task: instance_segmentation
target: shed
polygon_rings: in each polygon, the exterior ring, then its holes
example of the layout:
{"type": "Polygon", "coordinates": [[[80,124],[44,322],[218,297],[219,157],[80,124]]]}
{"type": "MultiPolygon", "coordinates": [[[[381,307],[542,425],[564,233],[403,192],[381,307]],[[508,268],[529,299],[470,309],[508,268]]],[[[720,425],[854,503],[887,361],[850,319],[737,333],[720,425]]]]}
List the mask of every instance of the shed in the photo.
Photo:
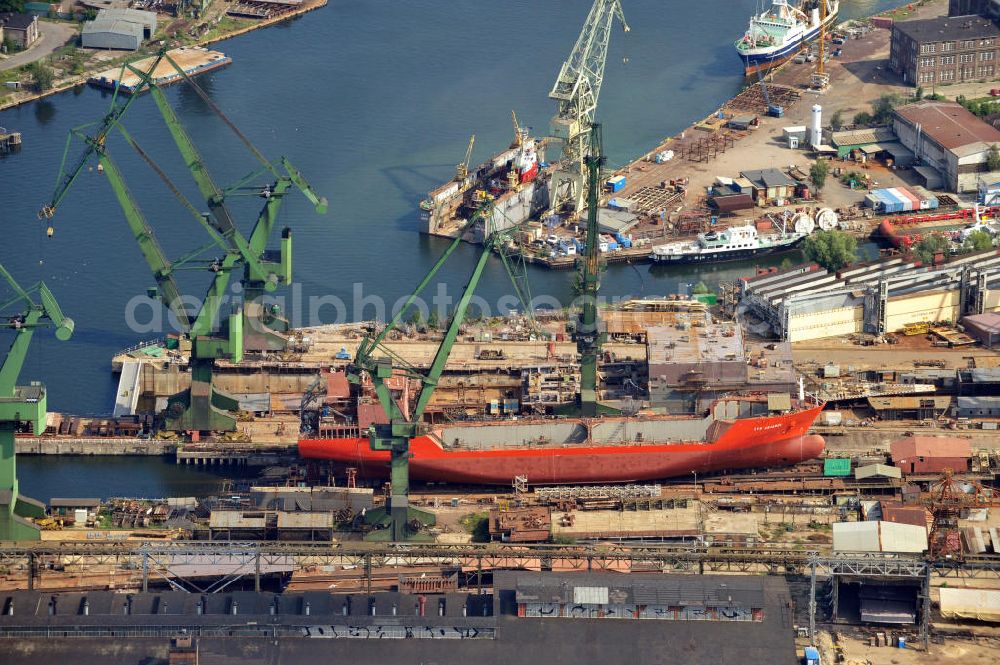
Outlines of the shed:
{"type": "Polygon", "coordinates": [[[901,478],[902,474],[900,469],[891,466],[880,464],[873,464],[860,467],[855,470],[855,479],[860,480],[871,478],[901,478]]]}
{"type": "Polygon", "coordinates": [[[757,126],[759,124],[759,120],[758,116],[751,114],[741,114],[743,115],[738,115],[729,120],[728,125],[731,128],[738,130],[747,130],[757,126]]]}
{"type": "Polygon", "coordinates": [[[752,195],[748,193],[734,193],[732,194],[712,196],[709,200],[710,205],[721,213],[726,213],[753,208],[754,204],[752,195]]]}
{"type": "Polygon", "coordinates": [[[829,458],[824,461],[823,475],[827,477],[846,477],[850,475],[851,471],[851,460],[848,458],[829,458]]]}
{"type": "Polygon", "coordinates": [[[143,41],[144,29],[142,24],[123,20],[98,18],[84,24],[81,37],[81,45],[85,48],[126,50],[136,51],[143,41]]]}
{"type": "Polygon", "coordinates": [[[126,21],[138,24],[143,27],[143,39],[151,39],[156,30],[157,24],[157,15],[155,12],[126,8],[107,8],[98,10],[98,19],[102,19],[126,21]]]}
{"type": "Polygon", "coordinates": [[[968,439],[948,437],[913,436],[893,441],[890,446],[891,457],[894,465],[901,468],[904,473],[940,473],[947,469],[963,473],[968,469],[971,456],[971,445],[968,439]]]}
{"type": "Polygon", "coordinates": [[[990,349],[1000,341],[1000,313],[992,312],[987,312],[982,314],[966,316],[961,319],[961,323],[965,329],[965,333],[976,339],[985,347],[990,349]]]}
{"type": "Polygon", "coordinates": [[[927,510],[920,506],[905,506],[897,502],[886,501],[882,501],[880,506],[882,519],[885,521],[901,524],[907,524],[927,529],[929,514],[927,510]]]}
{"type": "Polygon", "coordinates": [[[928,543],[926,527],[882,521],[867,521],[863,522],[839,522],[833,524],[833,552],[881,552],[904,553],[921,553],[927,549],[928,543]]]}
{"type": "Polygon", "coordinates": [[[831,133],[831,142],[837,151],[837,156],[842,158],[850,155],[853,151],[869,145],[887,143],[897,140],[892,128],[884,127],[862,129],[837,131],[831,133]]]}
{"type": "Polygon", "coordinates": [[[749,180],[753,187],[754,198],[760,205],[778,199],[787,199],[793,196],[795,188],[798,183],[781,171],[775,168],[764,169],[741,172],[741,176],[749,180]]]}
{"type": "Polygon", "coordinates": [[[598,212],[598,225],[600,233],[608,233],[612,234],[625,233],[634,228],[639,222],[638,216],[633,213],[623,210],[613,210],[606,208],[601,208],[598,212]]]}
{"type": "Polygon", "coordinates": [[[966,589],[943,587],[939,589],[940,595],[940,611],[943,618],[950,619],[965,619],[997,623],[1000,622],[1000,590],[984,589],[966,589]]]}

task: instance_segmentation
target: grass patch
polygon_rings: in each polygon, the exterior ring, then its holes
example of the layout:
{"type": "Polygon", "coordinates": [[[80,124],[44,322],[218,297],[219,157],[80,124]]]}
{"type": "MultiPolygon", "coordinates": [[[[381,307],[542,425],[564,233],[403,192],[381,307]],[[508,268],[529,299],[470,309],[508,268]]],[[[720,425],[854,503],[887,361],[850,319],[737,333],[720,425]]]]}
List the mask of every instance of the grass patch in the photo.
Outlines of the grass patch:
{"type": "Polygon", "coordinates": [[[474,512],[462,516],[459,521],[464,530],[472,535],[473,542],[489,542],[489,531],[488,512],[474,512]]]}

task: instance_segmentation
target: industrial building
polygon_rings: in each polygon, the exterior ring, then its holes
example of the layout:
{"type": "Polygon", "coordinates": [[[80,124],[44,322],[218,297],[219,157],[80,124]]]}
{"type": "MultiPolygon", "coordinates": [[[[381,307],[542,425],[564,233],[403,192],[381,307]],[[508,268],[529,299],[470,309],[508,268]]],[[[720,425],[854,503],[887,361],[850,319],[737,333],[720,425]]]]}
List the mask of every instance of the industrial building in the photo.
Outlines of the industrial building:
{"type": "Polygon", "coordinates": [[[911,436],[891,442],[890,451],[893,464],[908,474],[939,474],[949,469],[955,472],[966,472],[972,455],[970,440],[950,437],[911,436]]]}
{"type": "Polygon", "coordinates": [[[965,333],[976,339],[985,348],[992,349],[996,343],[1000,343],[1000,314],[993,312],[988,312],[983,314],[967,316],[962,319],[961,323],[964,328],[965,333]]]}
{"type": "Polygon", "coordinates": [[[0,14],[0,41],[10,41],[19,49],[29,48],[39,38],[38,23],[38,17],[27,13],[5,12],[0,14]]]}
{"type": "Polygon", "coordinates": [[[794,195],[797,182],[781,171],[775,168],[769,168],[760,170],[744,171],[739,175],[751,183],[753,198],[758,206],[769,205],[777,201],[791,199],[794,195]]]}
{"type": "Polygon", "coordinates": [[[865,333],[875,335],[899,331],[908,324],[922,322],[958,322],[963,316],[1000,310],[1000,253],[990,251],[958,257],[940,266],[926,266],[898,257],[860,265],[832,273],[813,265],[742,279],[736,283],[740,311],[760,319],[769,325],[773,334],[781,340],[795,342],[865,333]]]}
{"type": "Polygon", "coordinates": [[[101,9],[95,19],[84,24],[81,37],[81,45],[86,48],[126,50],[137,50],[144,40],[150,39],[156,30],[157,20],[155,12],[130,9],[118,9],[101,9]]]}
{"type": "Polygon", "coordinates": [[[897,22],[893,24],[890,47],[890,68],[903,77],[904,81],[914,86],[928,86],[990,79],[996,74],[999,29],[993,20],[974,15],[943,17],[897,22]]]}
{"type": "Polygon", "coordinates": [[[902,144],[912,152],[919,163],[914,170],[923,178],[925,186],[931,189],[940,188],[955,192],[978,192],[981,178],[992,182],[1000,180],[1000,172],[987,170],[987,156],[992,146],[1000,144],[1000,131],[955,102],[923,101],[898,108],[894,111],[893,129],[902,144]]]}

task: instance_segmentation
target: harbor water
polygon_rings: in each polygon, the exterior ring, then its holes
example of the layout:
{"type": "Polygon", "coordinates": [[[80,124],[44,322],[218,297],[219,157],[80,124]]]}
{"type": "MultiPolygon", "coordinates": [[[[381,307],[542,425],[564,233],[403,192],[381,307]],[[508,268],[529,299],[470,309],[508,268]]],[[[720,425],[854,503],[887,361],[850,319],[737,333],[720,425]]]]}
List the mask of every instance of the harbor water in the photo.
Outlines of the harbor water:
{"type": "MultiPolygon", "coordinates": [[[[330,202],[329,214],[318,217],[301,195],[288,196],[279,223],[293,227],[299,304],[289,299],[286,309],[294,322],[331,322],[339,312],[328,306],[319,318],[307,316],[309,297],[333,297],[370,319],[373,309],[359,309],[359,298],[378,296],[391,307],[428,269],[447,242],[419,235],[417,205],[427,191],[451,177],[471,134],[477,134],[473,164],[511,142],[510,110],[537,134],[544,133],[556,106],[546,96],[580,29],[590,2],[457,3],[434,0],[394,3],[378,0],[368,3],[333,3],[291,22],[212,45],[233,58],[233,64],[196,79],[241,130],[271,159],[286,156],[330,202]]],[[[0,260],[25,284],[45,279],[77,327],[72,341],[60,344],[51,334],[38,334],[20,380],[43,379],[49,388],[49,410],[105,415],[112,407],[116,382],[109,369],[113,352],[157,333],[133,330],[126,322],[127,304],[153,283],[105,177],[94,169],[83,173],[56,213],[51,240],[35,214],[51,197],[70,128],[100,120],[110,103],[110,93],[84,87],[0,113],[0,126],[23,133],[23,151],[0,160],[0,260]]],[[[599,112],[610,166],[621,165],[718,107],[745,84],[733,42],[743,31],[758,0],[708,0],[692,3],[628,0],[623,5],[633,32],[612,34],[599,112]]],[[[108,145],[169,256],[179,256],[207,241],[203,231],[118,135],[108,145]]],[[[167,92],[220,184],[235,182],[257,166],[197,95],[181,85],[167,92]]],[[[610,266],[602,287],[606,296],[681,294],[700,280],[711,286],[753,270],[748,263],[692,267],[610,266]]],[[[154,157],[193,201],[197,195],[150,97],[138,99],[125,122],[145,151],[154,157]]],[[[41,492],[35,480],[54,469],[80,482],[78,495],[119,471],[85,458],[42,458],[21,463],[25,493],[41,492]]],[[[182,494],[195,477],[154,459],[132,461],[147,471],[130,470],[138,495],[182,494]]],[[[572,296],[573,275],[531,268],[532,293],[568,303],[572,296]]],[[[463,245],[440,277],[456,300],[479,249],[463,245]]],[[[479,291],[488,304],[512,292],[499,261],[493,260],[479,291]]],[[[843,18],[869,14],[897,4],[889,0],[845,0],[843,18]]],[[[247,232],[262,200],[243,196],[233,207],[247,232]]],[[[185,272],[179,281],[191,293],[202,294],[210,279],[208,272],[185,272]]],[[[83,147],[77,141],[69,146],[69,164],[83,147]]],[[[778,266],[782,257],[769,257],[755,263],[778,266]]]]}

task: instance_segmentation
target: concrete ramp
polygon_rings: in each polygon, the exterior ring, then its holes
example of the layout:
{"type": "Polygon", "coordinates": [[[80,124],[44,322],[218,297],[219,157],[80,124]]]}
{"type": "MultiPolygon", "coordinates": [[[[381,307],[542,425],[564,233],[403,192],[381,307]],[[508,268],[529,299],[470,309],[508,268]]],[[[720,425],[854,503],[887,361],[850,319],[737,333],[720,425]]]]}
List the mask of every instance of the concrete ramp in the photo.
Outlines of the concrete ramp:
{"type": "Polygon", "coordinates": [[[142,368],[142,362],[135,360],[125,360],[123,363],[112,416],[117,417],[135,414],[138,400],[142,368]]]}

